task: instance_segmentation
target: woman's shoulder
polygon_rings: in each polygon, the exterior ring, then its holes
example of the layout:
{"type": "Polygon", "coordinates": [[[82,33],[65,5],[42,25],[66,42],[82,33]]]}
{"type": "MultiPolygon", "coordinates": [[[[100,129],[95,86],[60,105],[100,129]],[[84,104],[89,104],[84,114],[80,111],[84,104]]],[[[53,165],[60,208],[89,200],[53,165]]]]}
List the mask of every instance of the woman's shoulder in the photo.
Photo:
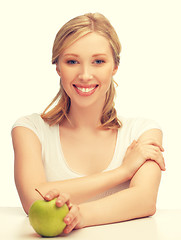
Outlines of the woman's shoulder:
{"type": "Polygon", "coordinates": [[[147,118],[141,117],[130,117],[118,116],[118,119],[121,121],[122,125],[122,126],[131,125],[129,126],[136,125],[150,124],[154,125],[153,124],[159,125],[159,123],[155,120],[147,118]]]}
{"type": "Polygon", "coordinates": [[[43,119],[42,119],[40,114],[36,113],[33,113],[33,114],[22,116],[17,119],[13,125],[13,128],[17,126],[30,126],[34,127],[32,126],[36,127],[38,125],[46,124],[45,123],[43,119]]]}
{"type": "MultiPolygon", "coordinates": [[[[122,131],[130,135],[131,140],[138,139],[142,134],[143,133],[148,130],[153,129],[158,129],[162,130],[160,124],[156,121],[152,119],[141,117],[132,117],[134,118],[120,116],[118,117],[122,124],[122,131]]],[[[120,130],[121,132],[121,129],[120,130]]]]}
{"type": "Polygon", "coordinates": [[[25,127],[31,130],[38,136],[41,141],[42,139],[42,138],[45,133],[49,128],[49,125],[41,118],[41,114],[35,113],[32,114],[23,116],[22,116],[17,119],[13,125],[11,131],[16,127],[20,126],[25,127]]]}

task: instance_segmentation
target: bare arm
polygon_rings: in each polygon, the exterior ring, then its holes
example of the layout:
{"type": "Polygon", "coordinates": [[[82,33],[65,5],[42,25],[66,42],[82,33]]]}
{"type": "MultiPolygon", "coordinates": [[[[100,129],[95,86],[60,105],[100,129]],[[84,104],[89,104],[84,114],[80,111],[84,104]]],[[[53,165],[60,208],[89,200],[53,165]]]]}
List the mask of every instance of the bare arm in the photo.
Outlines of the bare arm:
{"type": "Polygon", "coordinates": [[[158,188],[160,180],[160,169],[155,162],[147,161],[137,172],[133,178],[130,188],[124,190],[112,195],[102,199],[93,202],[80,204],[80,210],[85,220],[84,222],[84,226],[98,225],[117,222],[143,217],[149,216],[154,214],[156,210],[156,201],[158,188]]]}
{"type": "Polygon", "coordinates": [[[30,130],[24,127],[17,127],[13,129],[12,134],[13,144],[15,156],[15,181],[18,192],[24,209],[27,214],[32,203],[36,200],[41,198],[39,194],[35,190],[36,187],[44,196],[48,192],[53,189],[57,189],[60,193],[64,192],[69,194],[71,202],[77,204],[83,202],[99,193],[104,191],[117,185],[128,180],[128,175],[123,168],[119,168],[111,171],[93,175],[75,179],[53,182],[47,182],[42,161],[41,154],[41,145],[37,136],[30,130]]]}
{"type": "MultiPolygon", "coordinates": [[[[132,179],[129,188],[107,197],[93,202],[86,203],[80,204],[80,211],[83,217],[84,221],[84,226],[98,225],[103,224],[123,221],[131,219],[143,217],[153,215],[156,210],[156,202],[159,185],[161,177],[161,171],[158,165],[153,161],[146,161],[140,168],[136,173],[132,179]]],[[[144,140],[150,137],[154,138],[162,144],[162,134],[160,130],[153,129],[155,130],[150,130],[141,136],[140,140],[144,140]]]]}

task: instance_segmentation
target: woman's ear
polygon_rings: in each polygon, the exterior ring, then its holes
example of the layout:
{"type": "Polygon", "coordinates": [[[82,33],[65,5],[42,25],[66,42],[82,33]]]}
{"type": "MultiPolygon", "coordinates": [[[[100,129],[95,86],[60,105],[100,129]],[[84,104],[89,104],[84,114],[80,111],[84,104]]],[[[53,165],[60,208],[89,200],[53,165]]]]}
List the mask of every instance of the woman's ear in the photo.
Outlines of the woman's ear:
{"type": "Polygon", "coordinates": [[[113,77],[116,73],[118,69],[118,66],[116,65],[113,70],[113,75],[112,73],[113,77]]]}
{"type": "Polygon", "coordinates": [[[56,70],[59,76],[61,77],[61,74],[58,64],[56,64],[56,70]]]}

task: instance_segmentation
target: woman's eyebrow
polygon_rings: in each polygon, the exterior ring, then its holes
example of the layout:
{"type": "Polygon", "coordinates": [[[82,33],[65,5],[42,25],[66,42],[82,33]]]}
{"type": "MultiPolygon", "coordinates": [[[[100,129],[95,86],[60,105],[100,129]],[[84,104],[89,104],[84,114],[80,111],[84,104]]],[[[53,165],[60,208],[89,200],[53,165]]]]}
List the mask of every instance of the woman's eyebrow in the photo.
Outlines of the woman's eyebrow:
{"type": "Polygon", "coordinates": [[[65,56],[70,56],[79,57],[79,55],[71,53],[67,53],[67,54],[62,55],[65,56]]]}
{"type": "Polygon", "coordinates": [[[95,54],[91,57],[103,56],[107,56],[107,54],[103,53],[97,53],[99,54],[95,54]]]}

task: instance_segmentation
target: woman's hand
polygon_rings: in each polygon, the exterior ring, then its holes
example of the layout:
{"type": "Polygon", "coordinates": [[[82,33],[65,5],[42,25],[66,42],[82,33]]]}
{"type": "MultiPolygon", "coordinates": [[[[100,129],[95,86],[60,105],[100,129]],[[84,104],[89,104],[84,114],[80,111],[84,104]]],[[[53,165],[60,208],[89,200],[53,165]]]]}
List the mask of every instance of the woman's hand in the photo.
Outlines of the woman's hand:
{"type": "Polygon", "coordinates": [[[130,178],[134,177],[133,176],[139,168],[143,165],[145,161],[150,160],[155,161],[159,166],[161,170],[165,171],[165,164],[164,159],[162,153],[164,151],[163,147],[159,145],[160,144],[156,142],[150,139],[151,140],[143,141],[136,141],[134,140],[130,146],[128,148],[124,157],[123,162],[121,166],[125,168],[127,171],[130,178]]]}
{"type": "Polygon", "coordinates": [[[59,193],[58,190],[54,189],[50,191],[44,196],[45,201],[46,200],[49,201],[55,199],[53,198],[57,198],[56,202],[56,206],[59,207],[61,207],[66,203],[69,209],[69,212],[64,219],[64,223],[65,222],[67,226],[65,228],[63,232],[66,234],[70,233],[73,229],[78,229],[83,228],[83,218],[80,212],[80,210],[79,206],[71,203],[69,194],[65,193],[59,193]]]}

